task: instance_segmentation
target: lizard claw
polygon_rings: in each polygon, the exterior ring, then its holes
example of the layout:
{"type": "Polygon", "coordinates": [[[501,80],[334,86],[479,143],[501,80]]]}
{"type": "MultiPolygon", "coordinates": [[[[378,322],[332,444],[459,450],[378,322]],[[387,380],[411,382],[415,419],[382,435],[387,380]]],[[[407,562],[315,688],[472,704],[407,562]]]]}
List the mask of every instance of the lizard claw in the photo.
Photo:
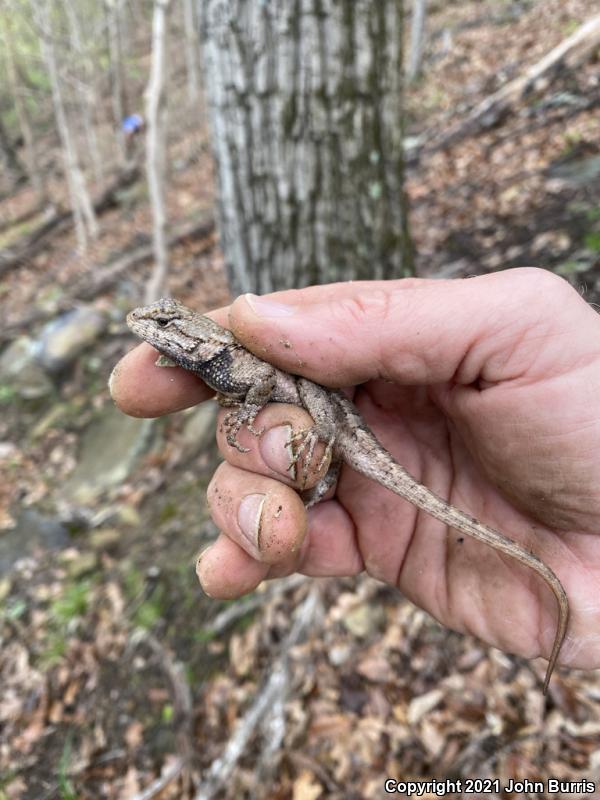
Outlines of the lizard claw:
{"type": "Polygon", "coordinates": [[[259,430],[253,427],[253,423],[260,409],[254,406],[237,406],[235,410],[226,415],[223,422],[224,427],[227,432],[226,439],[229,445],[234,447],[240,452],[244,453],[249,452],[249,448],[245,447],[239,443],[237,439],[240,429],[244,426],[255,436],[260,436],[264,432],[264,428],[259,430]]]}
{"type": "MultiPolygon", "coordinates": [[[[303,454],[302,483],[304,485],[308,477],[309,466],[312,465],[315,448],[320,439],[317,430],[314,428],[299,431],[291,436],[288,445],[292,447],[292,456],[290,466],[290,470],[296,465],[303,454]]],[[[332,436],[327,442],[324,453],[316,469],[320,471],[330,459],[332,454],[335,437],[332,436]]]]}

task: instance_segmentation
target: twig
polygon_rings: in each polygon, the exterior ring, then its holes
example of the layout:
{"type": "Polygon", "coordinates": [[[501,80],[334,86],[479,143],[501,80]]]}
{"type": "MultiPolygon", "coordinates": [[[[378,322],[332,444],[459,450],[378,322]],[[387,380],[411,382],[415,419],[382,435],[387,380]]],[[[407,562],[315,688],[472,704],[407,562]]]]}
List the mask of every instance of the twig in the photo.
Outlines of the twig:
{"type": "Polygon", "coordinates": [[[277,702],[283,704],[288,684],[288,665],[287,652],[305,636],[314,626],[314,622],[321,605],[320,589],[315,582],[300,607],[295,612],[293,625],[281,648],[281,654],[272,666],[269,678],[246,715],[239,723],[235,732],[229,741],[222,756],[212,764],[194,800],[212,800],[229,778],[242,755],[256,727],[277,702]]]}
{"type": "Polygon", "coordinates": [[[150,800],[157,795],[172,781],[178,777],[186,765],[186,759],[180,756],[165,772],[165,773],[155,780],[140,793],[135,795],[131,800],[150,800]]]}
{"type": "Polygon", "coordinates": [[[279,580],[271,584],[265,592],[255,593],[227,608],[216,616],[206,627],[207,632],[213,634],[219,634],[240,618],[262,606],[267,602],[280,595],[297,588],[309,580],[306,576],[296,574],[284,579],[279,580]]]}
{"type": "Polygon", "coordinates": [[[424,146],[424,151],[430,153],[450,146],[466,136],[475,135],[494,126],[521,100],[551,83],[563,67],[574,68],[590,57],[600,44],[600,14],[579,27],[576,31],[518,77],[503,86],[476,106],[463,121],[424,146]]]}
{"type": "Polygon", "coordinates": [[[170,654],[156,638],[150,633],[144,631],[135,634],[132,638],[132,644],[146,643],[158,658],[161,667],[171,683],[176,731],[180,756],[175,766],[169,769],[165,775],[155,781],[145,792],[149,792],[152,786],[158,787],[149,794],[143,793],[139,796],[145,800],[153,796],[166,784],[182,773],[185,787],[189,788],[191,784],[191,777],[190,772],[193,754],[192,737],[192,696],[190,688],[185,676],[183,664],[175,661],[170,654]]]}

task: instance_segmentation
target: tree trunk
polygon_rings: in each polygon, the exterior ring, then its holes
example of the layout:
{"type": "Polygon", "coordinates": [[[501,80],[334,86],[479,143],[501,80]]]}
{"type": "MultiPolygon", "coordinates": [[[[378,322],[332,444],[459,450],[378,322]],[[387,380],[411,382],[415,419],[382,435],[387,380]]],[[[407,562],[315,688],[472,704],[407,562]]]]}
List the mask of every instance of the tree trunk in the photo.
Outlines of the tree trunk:
{"type": "Polygon", "coordinates": [[[154,269],[146,288],[145,302],[149,303],[164,295],[168,271],[168,259],[166,231],[165,186],[166,136],[166,106],[165,76],[167,69],[165,56],[167,35],[167,10],[170,0],[155,0],[153,17],[151,73],[146,93],[147,134],[146,141],[146,159],[148,183],[153,220],[154,269]]]}
{"type": "Polygon", "coordinates": [[[128,159],[127,149],[122,124],[128,113],[128,107],[123,70],[120,16],[120,3],[115,0],[105,0],[105,4],[107,16],[107,28],[110,59],[111,97],[117,144],[121,166],[126,166],[128,159]]]}
{"type": "Polygon", "coordinates": [[[26,174],[20,162],[10,136],[0,116],[0,157],[5,163],[8,169],[13,174],[16,183],[26,179],[26,174]]]}
{"type": "Polygon", "coordinates": [[[95,110],[101,105],[95,92],[93,63],[83,41],[80,22],[77,10],[72,0],[63,0],[69,27],[70,44],[73,56],[72,61],[71,79],[75,83],[78,97],[79,115],[83,125],[86,143],[86,153],[92,165],[95,180],[98,185],[102,185],[104,177],[101,157],[96,132],[95,110]]]}
{"type": "Polygon", "coordinates": [[[24,141],[27,170],[33,186],[38,194],[41,203],[47,204],[49,200],[46,189],[44,176],[40,167],[36,143],[28,111],[22,95],[22,87],[20,83],[17,70],[13,39],[13,29],[11,15],[7,14],[4,18],[4,39],[3,43],[6,55],[7,65],[7,79],[13,96],[16,115],[20,131],[24,141]]]}
{"type": "Polygon", "coordinates": [[[407,77],[410,82],[414,81],[420,73],[425,35],[425,25],[427,0],[413,0],[410,43],[409,63],[407,70],[407,77]]]}
{"type": "Polygon", "coordinates": [[[63,151],[65,166],[65,176],[67,182],[79,249],[86,250],[89,235],[94,239],[99,231],[93,207],[79,163],[67,117],[60,84],[58,64],[54,47],[50,6],[48,0],[42,0],[31,5],[39,32],[41,53],[47,70],[51,88],[55,117],[63,151]]]}
{"type": "Polygon", "coordinates": [[[199,103],[199,73],[198,60],[199,44],[195,21],[193,5],[192,0],[182,0],[185,42],[188,99],[193,107],[197,108],[199,103]]]}
{"type": "Polygon", "coordinates": [[[402,0],[296,0],[292,2],[251,0],[204,0],[200,5],[202,42],[219,179],[221,241],[233,291],[261,292],[339,280],[401,277],[413,272],[403,187],[402,126],[402,0]]]}

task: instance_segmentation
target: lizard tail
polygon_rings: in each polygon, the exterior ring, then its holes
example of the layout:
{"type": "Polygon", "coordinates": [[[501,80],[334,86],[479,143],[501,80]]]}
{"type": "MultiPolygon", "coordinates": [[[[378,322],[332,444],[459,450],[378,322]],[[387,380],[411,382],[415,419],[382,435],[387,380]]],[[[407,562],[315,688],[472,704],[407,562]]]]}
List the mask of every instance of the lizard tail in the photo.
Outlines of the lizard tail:
{"type": "Polygon", "coordinates": [[[552,591],[557,602],[558,610],[557,628],[543,686],[545,694],[567,632],[569,613],[569,602],[565,591],[554,571],[537,557],[498,531],[484,524],[449,504],[414,478],[384,450],[371,432],[364,427],[356,432],[357,439],[362,440],[362,447],[344,447],[344,459],[348,465],[360,473],[379,483],[448,526],[487,544],[494,549],[518,561],[538,574],[552,591]]]}

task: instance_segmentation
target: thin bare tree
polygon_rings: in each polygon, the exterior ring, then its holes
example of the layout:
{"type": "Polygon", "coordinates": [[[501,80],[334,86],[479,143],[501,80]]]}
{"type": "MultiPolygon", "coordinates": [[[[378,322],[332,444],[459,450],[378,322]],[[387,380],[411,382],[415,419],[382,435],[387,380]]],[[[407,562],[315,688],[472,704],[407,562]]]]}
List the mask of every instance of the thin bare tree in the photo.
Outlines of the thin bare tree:
{"type": "Polygon", "coordinates": [[[166,233],[167,222],[165,201],[166,165],[166,138],[167,116],[166,75],[167,71],[166,56],[168,29],[168,21],[167,12],[170,0],[154,0],[152,35],[152,56],[150,76],[145,96],[146,100],[146,166],[153,221],[154,269],[146,287],[146,302],[151,302],[165,293],[168,270],[168,253],[166,233]]]}
{"type": "Polygon", "coordinates": [[[199,39],[192,0],[182,0],[185,43],[185,49],[187,76],[187,89],[189,102],[192,107],[197,107],[199,103],[199,88],[200,84],[199,71],[199,39]]]}
{"type": "Polygon", "coordinates": [[[425,28],[427,4],[427,0],[413,0],[410,42],[409,60],[407,70],[407,79],[411,82],[415,80],[420,73],[421,69],[425,37],[425,28]]]}
{"type": "Polygon", "coordinates": [[[111,95],[115,134],[120,163],[123,167],[128,161],[127,148],[122,123],[128,112],[128,105],[123,63],[123,51],[122,42],[123,34],[121,22],[121,0],[105,0],[106,20],[110,63],[111,95]]]}
{"type": "Polygon", "coordinates": [[[66,15],[68,22],[72,56],[71,80],[75,83],[78,104],[86,141],[86,153],[92,166],[96,182],[102,185],[104,174],[96,131],[95,111],[99,105],[94,86],[94,66],[89,54],[89,41],[84,41],[82,33],[78,10],[73,0],[63,0],[66,15]]]}
{"type": "Polygon", "coordinates": [[[39,37],[40,49],[49,77],[56,123],[61,142],[65,169],[65,176],[68,188],[78,244],[80,250],[86,250],[89,237],[94,238],[98,235],[98,225],[84,176],[80,166],[74,140],[67,116],[54,40],[52,17],[52,0],[34,0],[31,5],[32,14],[35,21],[39,37]]]}
{"type": "Polygon", "coordinates": [[[6,60],[6,71],[7,83],[14,101],[14,107],[20,133],[23,138],[27,173],[35,190],[39,196],[40,202],[46,203],[48,200],[44,177],[40,167],[37,147],[33,127],[24,97],[25,88],[22,84],[18,74],[13,19],[9,11],[2,15],[3,28],[2,33],[2,43],[6,60]]]}

